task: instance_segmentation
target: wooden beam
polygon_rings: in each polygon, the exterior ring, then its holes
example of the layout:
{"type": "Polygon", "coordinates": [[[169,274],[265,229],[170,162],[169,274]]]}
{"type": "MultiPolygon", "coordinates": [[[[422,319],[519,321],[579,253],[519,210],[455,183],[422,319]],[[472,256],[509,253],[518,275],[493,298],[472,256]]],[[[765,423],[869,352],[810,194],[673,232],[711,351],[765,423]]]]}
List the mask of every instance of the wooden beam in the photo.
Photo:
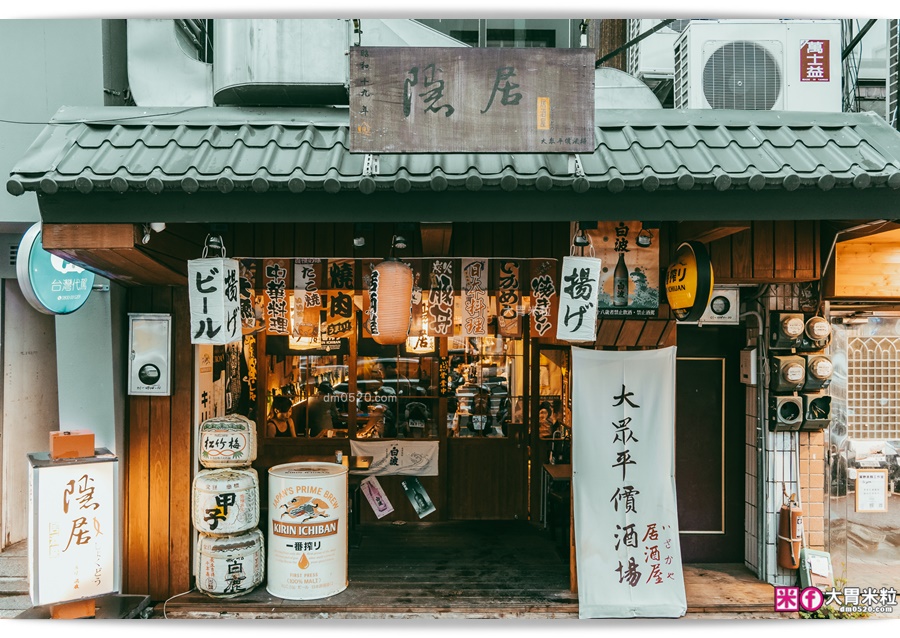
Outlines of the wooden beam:
{"type": "Polygon", "coordinates": [[[420,222],[420,231],[423,256],[430,257],[445,256],[449,255],[450,245],[452,233],[452,224],[448,222],[420,222]]]}
{"type": "Polygon", "coordinates": [[[744,221],[717,221],[713,222],[699,221],[678,222],[676,234],[678,244],[687,241],[699,241],[703,243],[707,243],[750,229],[750,222],[744,221]]]}

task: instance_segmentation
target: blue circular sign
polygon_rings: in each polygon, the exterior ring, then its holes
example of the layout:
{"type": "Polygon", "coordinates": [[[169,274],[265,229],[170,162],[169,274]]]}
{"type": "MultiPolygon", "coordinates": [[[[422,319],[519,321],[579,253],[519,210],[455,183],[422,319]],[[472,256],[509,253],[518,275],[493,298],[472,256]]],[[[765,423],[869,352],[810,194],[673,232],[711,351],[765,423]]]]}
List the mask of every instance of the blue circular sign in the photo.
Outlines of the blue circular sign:
{"type": "Polygon", "coordinates": [[[84,269],[44,250],[42,246],[41,223],[36,223],[26,233],[21,240],[17,254],[17,278],[21,289],[26,299],[34,308],[43,313],[56,315],[69,314],[79,309],[87,300],[91,292],[95,277],[94,273],[84,269]]]}

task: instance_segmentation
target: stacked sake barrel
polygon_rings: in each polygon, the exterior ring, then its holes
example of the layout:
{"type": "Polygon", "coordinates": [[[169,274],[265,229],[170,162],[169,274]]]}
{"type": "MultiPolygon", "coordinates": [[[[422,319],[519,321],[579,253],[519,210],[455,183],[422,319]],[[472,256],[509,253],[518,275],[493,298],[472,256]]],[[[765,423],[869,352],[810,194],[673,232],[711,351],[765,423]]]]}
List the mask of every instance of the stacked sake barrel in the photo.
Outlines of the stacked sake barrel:
{"type": "Polygon", "coordinates": [[[260,512],[258,474],[251,466],[257,455],[256,426],[254,422],[240,415],[229,415],[210,419],[201,423],[198,442],[200,462],[203,468],[194,479],[192,491],[192,522],[199,535],[198,545],[195,553],[194,572],[197,588],[208,595],[219,598],[230,598],[248,593],[263,581],[265,570],[263,535],[258,528],[260,512]]]}

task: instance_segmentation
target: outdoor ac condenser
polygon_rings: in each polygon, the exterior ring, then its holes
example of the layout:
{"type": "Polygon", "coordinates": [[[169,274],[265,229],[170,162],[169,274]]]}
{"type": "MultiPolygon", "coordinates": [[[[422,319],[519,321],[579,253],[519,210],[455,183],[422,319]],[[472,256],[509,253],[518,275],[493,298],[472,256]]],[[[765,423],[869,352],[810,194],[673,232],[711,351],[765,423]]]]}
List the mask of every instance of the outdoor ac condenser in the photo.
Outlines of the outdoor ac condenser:
{"type": "Polygon", "coordinates": [[[691,21],[675,43],[674,60],[675,70],[674,93],[675,108],[841,112],[842,108],[841,65],[841,29],[839,20],[735,20],[691,21]]]}
{"type": "MultiPolygon", "coordinates": [[[[639,79],[655,80],[672,79],[674,72],[674,45],[679,35],[691,20],[679,19],[633,45],[627,51],[627,73],[639,79]]],[[[661,23],[662,19],[627,19],[627,40],[630,41],[661,23]]]]}

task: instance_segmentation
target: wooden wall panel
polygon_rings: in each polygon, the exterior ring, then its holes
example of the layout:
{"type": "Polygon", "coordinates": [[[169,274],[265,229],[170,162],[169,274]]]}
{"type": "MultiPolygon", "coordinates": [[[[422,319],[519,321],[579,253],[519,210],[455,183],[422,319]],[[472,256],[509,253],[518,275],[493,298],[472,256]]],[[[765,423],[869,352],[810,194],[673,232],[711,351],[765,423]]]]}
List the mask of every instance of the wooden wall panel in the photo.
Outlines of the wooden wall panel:
{"type": "Polygon", "coordinates": [[[171,314],[173,319],[173,394],[168,397],[129,396],[126,434],[125,485],[126,495],[124,525],[123,589],[125,593],[148,594],[154,600],[162,600],[189,589],[191,576],[191,529],[190,514],[192,451],[192,351],[189,334],[190,324],[187,289],[183,287],[138,287],[129,292],[128,312],[158,312],[171,314]]]}
{"type": "Polygon", "coordinates": [[[775,221],[754,221],[750,230],[736,233],[709,243],[708,245],[714,270],[716,283],[771,283],[809,281],[818,279],[820,270],[819,237],[819,221],[805,221],[779,220],[775,221]]]}

